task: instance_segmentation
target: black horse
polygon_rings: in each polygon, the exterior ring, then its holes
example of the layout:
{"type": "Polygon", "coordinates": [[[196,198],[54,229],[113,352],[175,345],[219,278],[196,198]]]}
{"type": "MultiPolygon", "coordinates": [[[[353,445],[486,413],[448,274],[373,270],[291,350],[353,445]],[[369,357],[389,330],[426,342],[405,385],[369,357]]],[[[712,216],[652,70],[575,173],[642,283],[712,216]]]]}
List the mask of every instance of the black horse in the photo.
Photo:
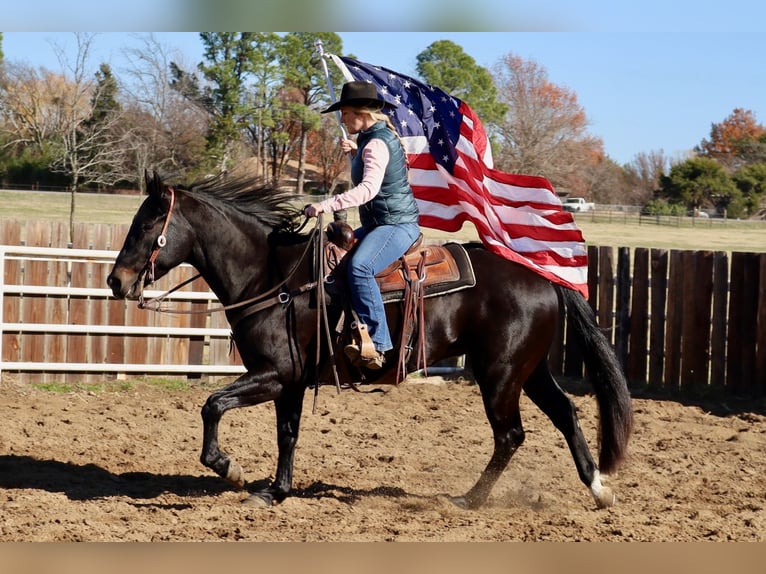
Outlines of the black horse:
{"type": "MultiPolygon", "coordinates": [[[[225,307],[236,344],[247,372],[224,388],[212,393],[201,410],[204,428],[201,462],[238,487],[245,487],[244,471],[218,447],[218,424],[227,410],[274,400],[277,425],[278,460],[275,479],[269,485],[251,492],[250,499],[267,506],[282,501],[291,491],[294,456],[306,388],[317,384],[319,372],[332,358],[318,323],[318,305],[311,235],[296,228],[302,217],[291,195],[233,178],[218,177],[185,187],[170,187],[156,175],[147,178],[148,195],[136,214],[107,282],[116,298],[139,297],[145,286],[183,262],[194,265],[225,307]]],[[[599,508],[613,505],[615,498],[600,476],[615,471],[624,459],[632,426],[631,398],[616,355],[594,321],[592,311],[580,293],[554,285],[528,269],[474,245],[468,248],[477,281],[474,288],[425,299],[426,364],[461,355],[468,357],[494,437],[494,454],[476,483],[465,495],[452,498],[458,506],[480,508],[525,436],[518,405],[522,389],[564,435],[581,480],[589,488],[599,508]],[[594,462],[578,422],[575,407],[549,372],[547,356],[564,311],[576,331],[599,406],[600,430],[599,465],[594,462]]],[[[394,360],[380,371],[364,373],[369,381],[394,381],[394,360]]],[[[394,335],[401,324],[402,304],[387,304],[387,315],[394,335]]],[[[345,384],[351,370],[339,369],[345,384]]]]}

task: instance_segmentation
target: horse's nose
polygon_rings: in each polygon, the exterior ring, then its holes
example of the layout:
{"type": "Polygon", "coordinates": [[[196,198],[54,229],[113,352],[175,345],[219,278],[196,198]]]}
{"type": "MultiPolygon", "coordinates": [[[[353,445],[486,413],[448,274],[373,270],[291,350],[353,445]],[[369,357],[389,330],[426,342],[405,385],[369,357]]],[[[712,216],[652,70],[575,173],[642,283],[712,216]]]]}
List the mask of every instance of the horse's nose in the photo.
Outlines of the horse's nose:
{"type": "Polygon", "coordinates": [[[121,281],[113,272],[109,274],[106,280],[107,286],[111,288],[112,292],[115,297],[121,297],[121,281]]]}

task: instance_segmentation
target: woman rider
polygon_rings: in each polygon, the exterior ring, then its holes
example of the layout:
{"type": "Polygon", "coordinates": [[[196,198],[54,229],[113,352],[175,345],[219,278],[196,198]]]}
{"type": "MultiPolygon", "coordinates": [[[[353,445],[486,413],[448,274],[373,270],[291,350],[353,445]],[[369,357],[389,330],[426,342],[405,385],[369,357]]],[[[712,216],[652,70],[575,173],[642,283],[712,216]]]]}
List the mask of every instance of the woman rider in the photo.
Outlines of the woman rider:
{"type": "Polygon", "coordinates": [[[349,134],[358,134],[356,140],[342,139],[340,143],[343,152],[352,154],[351,169],[352,189],[320,202],[306,206],[303,213],[309,217],[353,207],[359,207],[361,227],[355,230],[356,246],[349,254],[348,277],[352,305],[359,319],[367,328],[375,348],[375,357],[362,357],[359,345],[347,345],[345,352],[356,365],[372,369],[380,369],[385,361],[385,353],[393,349],[380,290],[374,276],[400,258],[420,235],[418,222],[419,212],[408,178],[408,167],[402,143],[389,118],[383,111],[389,104],[379,97],[374,85],[368,82],[352,81],[343,85],[340,99],[321,113],[327,113],[340,110],[341,119],[349,134]]]}

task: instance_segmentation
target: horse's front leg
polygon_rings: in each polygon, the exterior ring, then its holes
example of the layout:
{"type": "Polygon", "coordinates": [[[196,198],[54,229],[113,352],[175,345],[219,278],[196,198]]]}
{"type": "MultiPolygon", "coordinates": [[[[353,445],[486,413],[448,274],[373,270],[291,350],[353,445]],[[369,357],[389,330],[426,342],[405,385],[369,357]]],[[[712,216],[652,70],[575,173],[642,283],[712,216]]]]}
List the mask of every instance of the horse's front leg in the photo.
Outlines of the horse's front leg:
{"type": "Polygon", "coordinates": [[[295,447],[298,439],[305,387],[296,388],[288,390],[275,400],[277,429],[278,457],[276,476],[271,485],[260,490],[253,490],[246,503],[256,506],[268,506],[283,501],[291,490],[295,447]]]}
{"type": "Polygon", "coordinates": [[[231,483],[239,488],[243,488],[245,483],[244,473],[240,465],[233,461],[218,446],[218,428],[220,420],[226,411],[235,408],[250,406],[277,399],[283,391],[283,386],[277,382],[277,372],[272,369],[263,369],[258,371],[248,371],[226,387],[211,394],[202,409],[201,413],[203,421],[203,442],[200,460],[203,465],[211,469],[231,483]]]}

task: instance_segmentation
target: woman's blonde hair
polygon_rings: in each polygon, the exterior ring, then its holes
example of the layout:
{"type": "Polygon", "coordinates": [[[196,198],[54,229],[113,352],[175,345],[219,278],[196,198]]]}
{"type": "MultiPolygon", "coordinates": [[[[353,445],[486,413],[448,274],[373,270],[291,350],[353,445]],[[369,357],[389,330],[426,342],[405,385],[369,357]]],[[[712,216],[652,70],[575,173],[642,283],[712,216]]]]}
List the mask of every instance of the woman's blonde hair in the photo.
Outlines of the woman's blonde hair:
{"type": "Polygon", "coordinates": [[[359,113],[367,113],[370,117],[376,121],[383,121],[394,134],[397,138],[401,146],[404,153],[405,164],[409,167],[407,152],[403,142],[399,134],[393,124],[389,115],[377,109],[365,108],[359,108],[355,110],[359,113]]]}

